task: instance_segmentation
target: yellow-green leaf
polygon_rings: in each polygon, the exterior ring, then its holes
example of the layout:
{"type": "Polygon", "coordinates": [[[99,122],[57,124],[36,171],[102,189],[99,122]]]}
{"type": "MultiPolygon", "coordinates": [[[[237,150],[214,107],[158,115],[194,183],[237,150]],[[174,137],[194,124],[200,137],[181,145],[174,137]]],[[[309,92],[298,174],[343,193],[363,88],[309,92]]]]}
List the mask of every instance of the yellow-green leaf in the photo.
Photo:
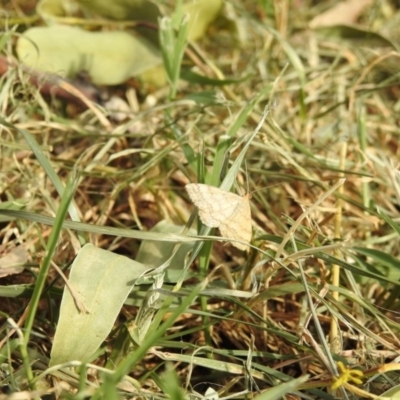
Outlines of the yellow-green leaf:
{"type": "Polygon", "coordinates": [[[75,27],[55,25],[50,27],[37,27],[27,30],[17,43],[17,53],[20,60],[27,65],[38,70],[55,73],[67,77],[72,77],[81,71],[87,72],[95,84],[114,85],[122,83],[128,79],[161,64],[161,57],[157,49],[149,42],[122,31],[96,32],[88,32],[75,27]]]}
{"type": "Polygon", "coordinates": [[[196,1],[191,1],[184,5],[183,11],[189,15],[189,20],[188,24],[189,28],[188,33],[188,39],[194,41],[204,36],[206,30],[210,24],[212,22],[216,19],[220,12],[223,2],[222,0],[198,0],[196,1]]]}
{"type": "Polygon", "coordinates": [[[62,300],[59,319],[53,345],[50,364],[55,365],[75,360],[82,361],[87,361],[107,337],[123,304],[137,279],[149,268],[126,257],[98,248],[88,243],[83,247],[74,261],[69,278],[70,289],[65,287],[62,300]]]}

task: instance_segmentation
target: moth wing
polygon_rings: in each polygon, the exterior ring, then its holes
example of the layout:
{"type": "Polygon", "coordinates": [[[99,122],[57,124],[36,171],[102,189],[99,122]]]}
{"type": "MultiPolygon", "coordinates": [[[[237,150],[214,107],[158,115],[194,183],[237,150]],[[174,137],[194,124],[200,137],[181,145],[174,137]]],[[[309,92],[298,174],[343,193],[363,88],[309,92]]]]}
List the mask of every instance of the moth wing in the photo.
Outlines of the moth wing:
{"type": "Polygon", "coordinates": [[[201,220],[206,226],[213,227],[218,227],[228,219],[235,213],[235,211],[242,202],[243,198],[233,193],[228,192],[215,187],[203,184],[189,184],[185,186],[191,200],[197,207],[199,211],[199,216],[201,220]]]}
{"type": "MultiPolygon", "coordinates": [[[[251,242],[252,233],[251,212],[249,199],[249,195],[240,198],[241,202],[237,206],[233,213],[226,220],[222,221],[219,227],[222,236],[231,239],[240,240],[246,242],[251,242]]],[[[245,250],[249,247],[241,243],[233,242],[231,244],[241,250],[245,250]]]]}

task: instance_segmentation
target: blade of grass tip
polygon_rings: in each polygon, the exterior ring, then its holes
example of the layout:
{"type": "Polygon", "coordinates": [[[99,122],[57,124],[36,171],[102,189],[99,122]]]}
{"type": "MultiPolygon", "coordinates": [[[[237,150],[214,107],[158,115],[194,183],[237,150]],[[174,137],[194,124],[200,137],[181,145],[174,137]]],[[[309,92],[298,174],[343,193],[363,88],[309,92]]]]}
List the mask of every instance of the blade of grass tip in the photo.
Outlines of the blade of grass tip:
{"type": "MultiPolygon", "coordinates": [[[[214,186],[219,186],[221,173],[229,146],[231,140],[238,131],[243,125],[256,106],[265,95],[271,90],[271,86],[269,85],[256,96],[246,105],[242,109],[239,114],[235,119],[233,123],[222,137],[217,146],[217,149],[213,164],[213,170],[211,178],[208,183],[214,186]]],[[[260,129],[268,113],[267,110],[268,105],[264,111],[263,115],[255,130],[247,142],[239,155],[240,159],[239,168],[236,168],[236,173],[233,172],[234,176],[231,184],[226,187],[220,186],[223,189],[228,190],[232,187],[237,174],[240,168],[241,163],[249,146],[250,143],[260,129]]]]}
{"type": "Polygon", "coordinates": [[[209,182],[212,186],[217,186],[220,184],[222,173],[224,166],[229,163],[229,148],[233,140],[231,136],[225,134],[220,136],[217,146],[213,164],[213,171],[211,176],[209,182]]]}
{"type": "Polygon", "coordinates": [[[39,271],[33,293],[28,308],[27,317],[25,323],[24,341],[21,345],[21,355],[24,360],[24,364],[27,369],[28,379],[29,384],[33,381],[33,374],[30,365],[28,353],[28,346],[39,302],[41,297],[51,264],[51,261],[54,254],[63,225],[64,220],[68,212],[69,205],[73,198],[76,189],[77,179],[75,171],[74,169],[73,172],[70,176],[63,194],[49,238],[47,247],[47,251],[39,271]]]}
{"type": "Polygon", "coordinates": [[[252,113],[255,107],[263,96],[264,96],[265,90],[264,90],[241,109],[241,110],[227,130],[225,134],[220,136],[220,139],[217,145],[217,149],[213,164],[213,170],[214,171],[210,184],[214,185],[218,185],[220,181],[220,174],[224,160],[225,160],[226,153],[231,143],[238,131],[243,125],[248,118],[252,113]]]}
{"type": "Polygon", "coordinates": [[[177,0],[175,3],[175,7],[171,17],[173,26],[176,27],[178,26],[184,15],[185,11],[183,6],[183,0],[177,0]]]}
{"type": "Polygon", "coordinates": [[[170,90],[169,99],[172,100],[176,98],[176,93],[177,93],[183,55],[184,55],[187,42],[188,24],[188,16],[184,15],[178,24],[176,24],[177,31],[175,31],[171,18],[167,17],[164,17],[159,20],[159,38],[162,56],[168,80],[170,84],[170,90]]]}
{"type": "Polygon", "coordinates": [[[189,16],[185,13],[181,18],[179,23],[177,27],[177,31],[176,42],[174,47],[175,51],[174,55],[175,73],[176,89],[177,89],[181,71],[182,62],[187,44],[188,31],[189,27],[189,16]]]}
{"type": "Polygon", "coordinates": [[[163,62],[168,81],[172,86],[173,75],[171,55],[173,54],[174,34],[171,19],[167,17],[164,17],[159,20],[159,38],[163,62]]]}
{"type": "MultiPolygon", "coordinates": [[[[267,105],[264,110],[261,118],[258,124],[252,133],[246,141],[241,151],[229,170],[220,186],[221,189],[229,191],[233,185],[247,151],[250,145],[254,138],[258,133],[263,125],[266,118],[270,111],[270,109],[267,105]]],[[[217,172],[220,173],[220,171],[217,172]]]]}

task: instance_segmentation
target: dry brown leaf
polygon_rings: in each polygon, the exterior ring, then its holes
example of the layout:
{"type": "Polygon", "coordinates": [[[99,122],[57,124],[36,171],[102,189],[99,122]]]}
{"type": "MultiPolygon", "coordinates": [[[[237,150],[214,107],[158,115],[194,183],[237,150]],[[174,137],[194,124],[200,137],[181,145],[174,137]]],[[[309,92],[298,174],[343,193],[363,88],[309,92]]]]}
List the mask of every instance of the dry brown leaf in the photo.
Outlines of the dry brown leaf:
{"type": "Polygon", "coordinates": [[[29,258],[29,254],[27,250],[22,246],[18,246],[7,253],[0,258],[0,278],[7,276],[21,273],[24,269],[23,265],[27,262],[29,258]]]}
{"type": "Polygon", "coordinates": [[[318,28],[336,25],[348,24],[352,24],[356,22],[359,16],[366,7],[372,4],[372,0],[348,0],[339,3],[325,12],[317,16],[310,22],[309,27],[313,29],[318,28]]]}

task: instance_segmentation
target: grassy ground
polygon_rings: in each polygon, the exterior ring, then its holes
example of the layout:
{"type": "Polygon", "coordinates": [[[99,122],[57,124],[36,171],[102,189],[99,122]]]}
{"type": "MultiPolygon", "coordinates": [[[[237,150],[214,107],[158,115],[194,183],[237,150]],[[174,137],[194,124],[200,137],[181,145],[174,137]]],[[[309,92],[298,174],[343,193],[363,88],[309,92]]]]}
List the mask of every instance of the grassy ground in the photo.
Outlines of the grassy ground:
{"type": "MultiPolygon", "coordinates": [[[[358,17],[360,29],[346,30],[338,23],[332,28],[308,29],[309,22],[333,5],[329,2],[247,2],[232,2],[231,15],[213,26],[202,40],[187,47],[181,63],[178,44],[170,54],[170,82],[160,89],[124,85],[107,91],[138,98],[137,106],[122,123],[108,117],[102,108],[82,110],[65,101],[44,97],[21,68],[13,68],[1,77],[1,178],[0,183],[1,295],[0,380],[5,398],[18,393],[24,398],[173,398],[201,398],[212,389],[217,392],[205,398],[298,399],[377,398],[390,389],[387,398],[395,398],[400,378],[399,351],[400,201],[398,101],[399,85],[397,42],[393,46],[379,34],[394,17],[395,7],[388,2],[373,2],[358,17]],[[187,235],[198,236],[196,231],[187,231],[196,211],[185,190],[185,184],[203,182],[242,195],[249,190],[253,233],[250,249],[243,251],[220,239],[218,231],[199,225],[200,240],[187,242],[187,235]],[[101,253],[94,263],[81,248],[86,243],[137,261],[134,268],[163,267],[145,280],[142,275],[120,287],[122,261],[109,261],[121,267],[112,279],[102,273],[110,253],[101,253]],[[88,318],[85,330],[73,322],[58,325],[64,274],[69,276],[71,267],[86,271],[82,278],[71,277],[74,308],[82,294],[80,314],[88,318]],[[50,360],[54,340],[73,338],[63,355],[82,343],[90,342],[104,327],[105,339],[92,357],[60,364],[50,360]],[[181,65],[211,78],[205,83],[175,80],[181,65]],[[99,308],[88,299],[80,283],[93,284],[99,308]],[[115,300],[127,287],[126,298],[115,300]],[[101,307],[114,312],[112,319],[101,307]],[[217,84],[216,79],[233,81],[217,84]]],[[[219,191],[217,197],[205,198],[209,211],[221,215],[227,202],[219,191]]],[[[12,35],[3,44],[2,53],[10,55],[12,35]]]]}

